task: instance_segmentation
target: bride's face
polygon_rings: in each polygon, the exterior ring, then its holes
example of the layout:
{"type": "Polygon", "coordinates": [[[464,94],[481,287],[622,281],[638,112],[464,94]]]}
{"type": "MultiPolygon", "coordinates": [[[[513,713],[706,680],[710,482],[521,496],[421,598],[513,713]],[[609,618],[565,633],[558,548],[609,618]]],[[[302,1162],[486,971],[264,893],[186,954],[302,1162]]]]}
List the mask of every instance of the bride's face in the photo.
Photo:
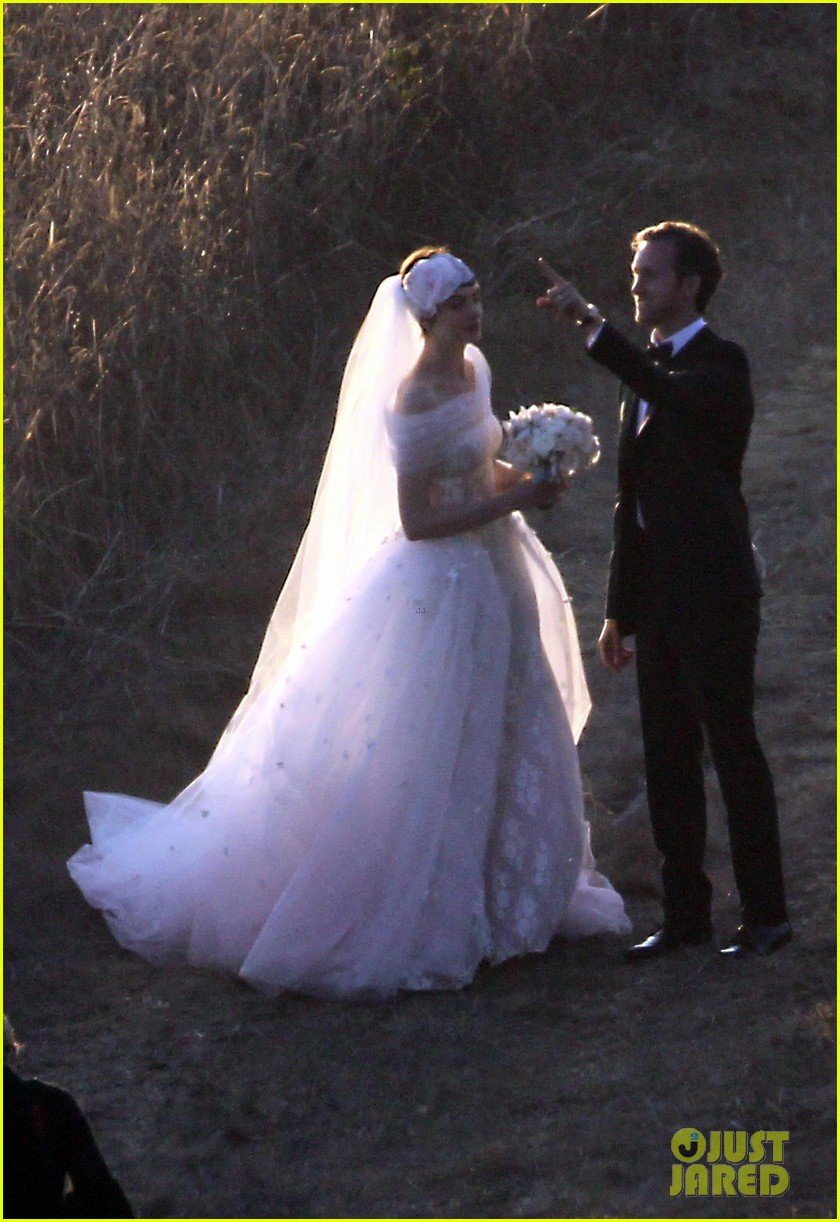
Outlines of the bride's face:
{"type": "Polygon", "coordinates": [[[475,283],[459,288],[454,294],[441,304],[430,328],[441,338],[449,338],[460,343],[475,342],[481,337],[483,310],[479,285],[475,283]]]}

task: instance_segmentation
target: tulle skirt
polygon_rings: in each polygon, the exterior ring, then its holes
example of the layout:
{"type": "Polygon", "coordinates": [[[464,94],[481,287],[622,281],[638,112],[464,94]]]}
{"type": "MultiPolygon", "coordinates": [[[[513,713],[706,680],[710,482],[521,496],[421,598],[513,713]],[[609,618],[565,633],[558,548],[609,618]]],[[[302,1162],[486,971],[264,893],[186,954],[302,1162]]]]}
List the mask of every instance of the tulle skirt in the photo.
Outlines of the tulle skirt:
{"type": "Polygon", "coordinates": [[[621,899],[595,868],[589,846],[575,742],[589,707],[573,619],[559,572],[519,514],[477,531],[438,541],[409,542],[400,533],[386,540],[346,590],[330,622],[313,640],[301,639],[259,695],[246,697],[203,773],[169,805],[113,794],[85,794],[91,839],[69,862],[69,871],[90,904],[101,909],[117,941],[155,963],[189,963],[232,971],[270,994],[289,989],[319,996],[385,997],[401,989],[458,988],[471,981],[479,964],[544,949],[553,937],[629,929],[621,899]]]}

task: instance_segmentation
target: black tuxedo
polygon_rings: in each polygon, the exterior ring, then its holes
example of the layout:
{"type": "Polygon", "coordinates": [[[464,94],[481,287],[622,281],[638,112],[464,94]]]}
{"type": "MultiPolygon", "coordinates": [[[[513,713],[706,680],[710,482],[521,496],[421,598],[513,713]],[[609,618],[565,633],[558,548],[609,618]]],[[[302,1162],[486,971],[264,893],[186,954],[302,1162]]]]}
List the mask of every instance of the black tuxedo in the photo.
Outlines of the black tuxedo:
{"type": "Polygon", "coordinates": [[[713,613],[720,607],[758,597],[761,591],[753,557],[746,506],[741,493],[741,468],[754,413],[747,359],[740,346],[720,339],[705,326],[666,366],[631,344],[606,323],[590,354],[623,380],[618,468],[619,492],[615,515],[615,545],[610,570],[606,615],[616,619],[623,636],[635,631],[639,583],[637,504],[641,511],[656,583],[664,605],[675,615],[713,613]],[[650,411],[639,434],[635,435],[638,398],[647,399],[650,411]]]}
{"type": "Polygon", "coordinates": [[[727,810],[734,870],[747,923],[776,924],[786,919],[773,783],[753,727],[754,663],[759,626],[760,585],[753,557],[747,510],[741,491],[741,468],[754,412],[748,363],[743,349],[703,328],[667,363],[633,345],[605,323],[589,354],[623,381],[617,500],[606,610],[623,636],[634,632],[649,804],[656,843],[662,853],[666,921],[700,933],[710,926],[711,886],[703,870],[706,828],[702,759],[703,728],[707,734],[727,810]],[[648,401],[648,415],[637,432],[639,398],[648,401]]]}

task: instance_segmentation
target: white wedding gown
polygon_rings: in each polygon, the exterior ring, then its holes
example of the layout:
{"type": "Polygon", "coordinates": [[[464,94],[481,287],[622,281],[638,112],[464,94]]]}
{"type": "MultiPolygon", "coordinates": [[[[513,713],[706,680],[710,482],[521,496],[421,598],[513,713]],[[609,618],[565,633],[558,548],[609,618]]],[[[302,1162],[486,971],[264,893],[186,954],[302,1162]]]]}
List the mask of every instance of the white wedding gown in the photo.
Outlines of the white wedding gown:
{"type": "MultiPolygon", "coordinates": [[[[519,513],[482,528],[440,540],[409,542],[400,531],[385,539],[348,586],[329,623],[298,643],[269,683],[240,709],[204,772],[168,806],[119,795],[85,794],[92,841],[70,859],[69,871],[91,905],[101,909],[117,941],[154,963],[182,962],[228,970],[270,993],[288,989],[323,997],[385,997],[401,989],[457,988],[470,982],[480,964],[544,949],[553,937],[629,930],[622,902],[591,860],[575,741],[589,706],[572,612],[558,570],[519,513]]],[[[477,388],[417,417],[388,413],[388,429],[397,468],[431,472],[440,502],[463,501],[489,493],[502,429],[490,410],[489,376],[483,361],[476,364],[477,388]]]]}

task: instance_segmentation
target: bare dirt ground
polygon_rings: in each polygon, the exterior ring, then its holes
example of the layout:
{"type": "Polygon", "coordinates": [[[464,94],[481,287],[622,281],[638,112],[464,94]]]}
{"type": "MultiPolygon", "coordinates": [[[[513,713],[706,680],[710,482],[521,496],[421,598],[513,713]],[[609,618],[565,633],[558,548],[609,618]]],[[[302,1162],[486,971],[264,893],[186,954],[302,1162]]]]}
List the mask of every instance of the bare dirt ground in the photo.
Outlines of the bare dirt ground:
{"type": "MultiPolygon", "coordinates": [[[[171,795],[201,767],[244,682],[261,611],[243,590],[239,616],[211,604],[181,627],[240,665],[179,684],[177,667],[101,689],[96,675],[51,693],[50,716],[19,708],[20,692],[8,693],[6,774],[6,1005],[24,1041],[21,1068],[71,1089],[85,1109],[107,1158],[141,1217],[835,1217],[835,855],[834,350],[826,341],[765,372],[746,477],[755,533],[766,565],[765,625],[759,654],[759,721],[779,793],[795,941],[770,959],[726,963],[704,948],[639,968],[624,964],[613,940],[555,945],[548,953],[486,972],[463,993],[405,996],[384,1004],[339,1004],[288,996],[272,1001],[230,979],[198,972],[154,969],[119,949],[70,884],[62,863],[84,838],[81,788],[117,789],[157,798],[171,795]],[[671,1136],[689,1124],[704,1129],[788,1129],[789,1192],[779,1199],[669,1197],[671,1136]]],[[[596,707],[582,749],[597,850],[642,935],[658,920],[657,866],[646,823],[633,677],[610,677],[595,664],[615,458],[610,425],[603,423],[604,460],[538,528],[556,552],[575,600],[596,707]]],[[[738,922],[721,809],[710,771],[710,866],[716,887],[715,916],[721,938],[738,922]]]]}

